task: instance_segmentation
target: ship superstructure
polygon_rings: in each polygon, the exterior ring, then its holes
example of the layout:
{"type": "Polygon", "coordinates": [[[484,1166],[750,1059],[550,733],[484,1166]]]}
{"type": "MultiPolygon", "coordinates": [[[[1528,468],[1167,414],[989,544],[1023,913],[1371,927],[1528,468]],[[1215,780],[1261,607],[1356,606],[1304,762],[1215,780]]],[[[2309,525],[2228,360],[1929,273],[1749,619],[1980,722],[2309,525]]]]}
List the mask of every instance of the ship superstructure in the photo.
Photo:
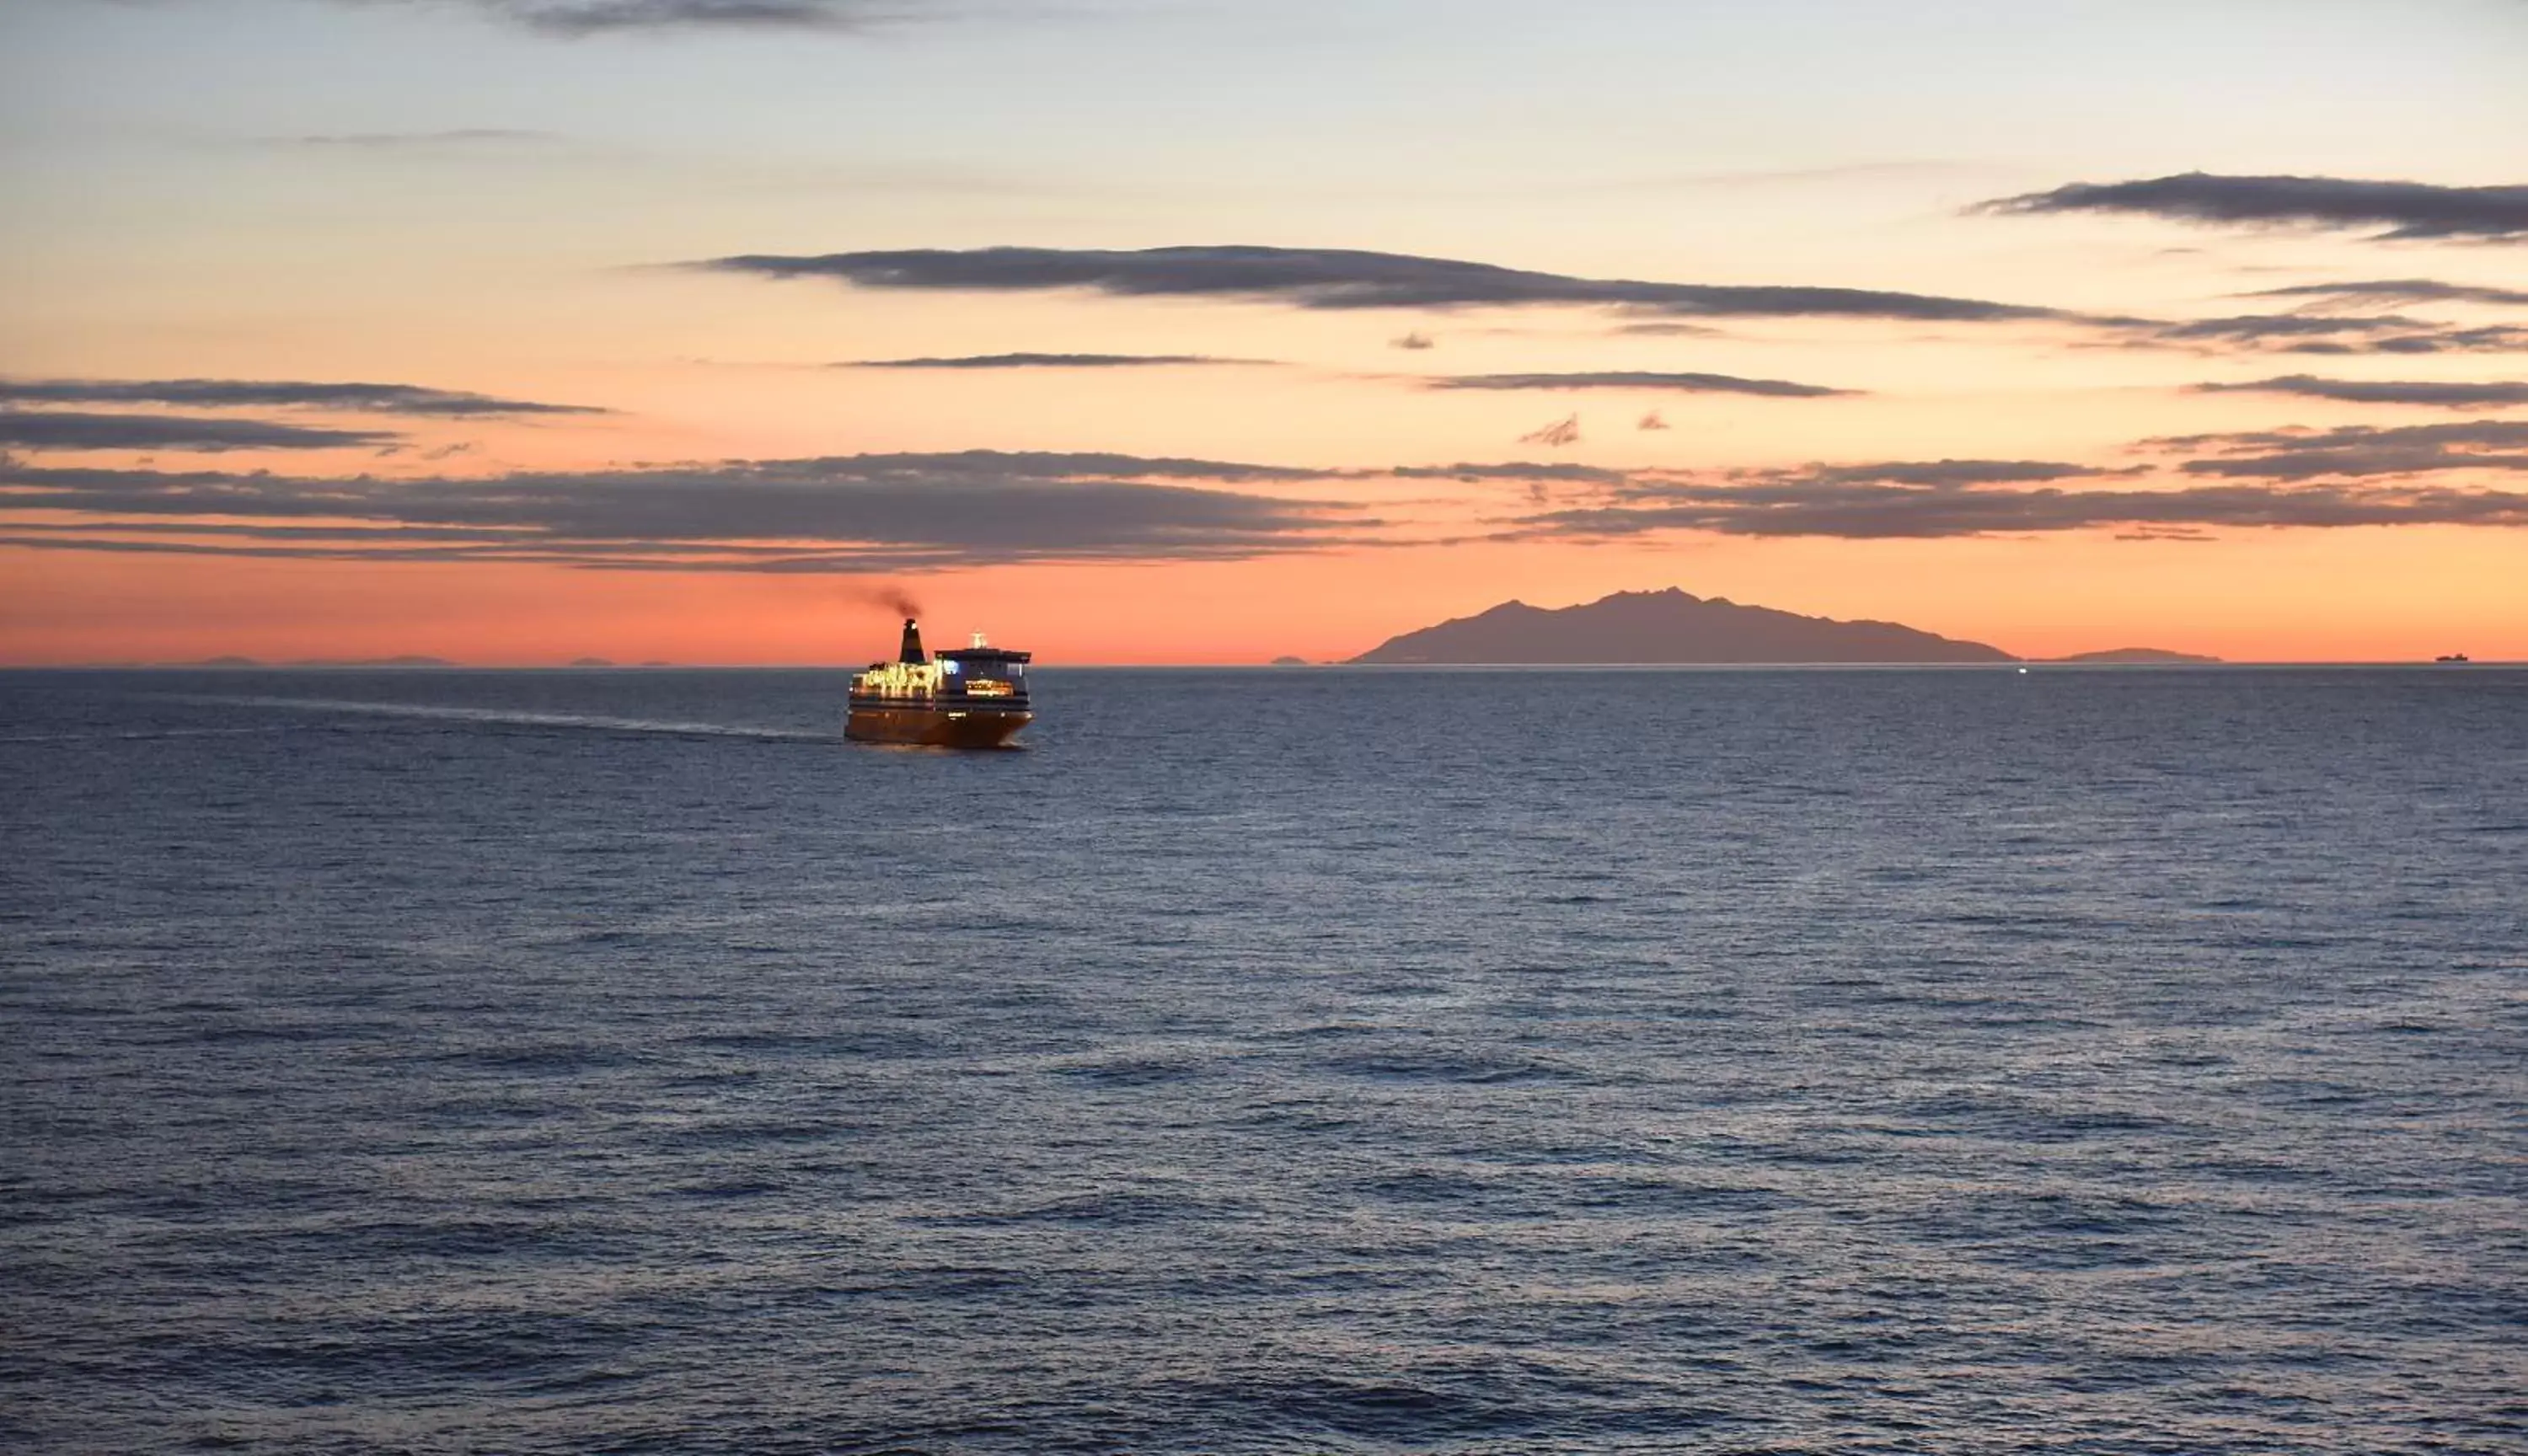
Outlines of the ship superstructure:
{"type": "Polygon", "coordinates": [[[855,676],[850,693],[846,737],[857,740],[956,748],[1002,748],[1032,719],[1026,671],[1032,654],[988,646],[978,632],[969,647],[926,653],[915,618],[904,621],[899,654],[894,660],[876,662],[855,676]]]}

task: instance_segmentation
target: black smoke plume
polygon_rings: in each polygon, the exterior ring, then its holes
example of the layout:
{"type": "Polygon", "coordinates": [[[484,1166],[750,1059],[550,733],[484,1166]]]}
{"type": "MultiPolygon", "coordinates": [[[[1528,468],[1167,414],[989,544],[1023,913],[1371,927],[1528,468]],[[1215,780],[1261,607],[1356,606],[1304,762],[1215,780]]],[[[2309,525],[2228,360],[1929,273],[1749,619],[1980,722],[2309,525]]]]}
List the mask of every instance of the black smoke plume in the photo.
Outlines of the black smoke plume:
{"type": "Polygon", "coordinates": [[[892,616],[901,619],[919,619],[922,614],[920,604],[900,588],[892,585],[844,588],[844,595],[849,600],[884,609],[892,616]]]}

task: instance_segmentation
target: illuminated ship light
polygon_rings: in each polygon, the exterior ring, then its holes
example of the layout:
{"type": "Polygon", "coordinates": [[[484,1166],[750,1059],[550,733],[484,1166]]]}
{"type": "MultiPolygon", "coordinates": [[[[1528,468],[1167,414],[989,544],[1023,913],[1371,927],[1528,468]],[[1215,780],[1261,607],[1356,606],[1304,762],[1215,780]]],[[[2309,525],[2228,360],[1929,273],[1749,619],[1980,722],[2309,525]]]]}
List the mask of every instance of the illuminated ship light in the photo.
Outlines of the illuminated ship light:
{"type": "Polygon", "coordinates": [[[928,653],[923,650],[917,621],[907,618],[897,658],[874,663],[854,676],[845,735],[853,740],[953,748],[1003,748],[1032,717],[1026,673],[1031,653],[989,647],[977,632],[969,647],[928,653]]]}

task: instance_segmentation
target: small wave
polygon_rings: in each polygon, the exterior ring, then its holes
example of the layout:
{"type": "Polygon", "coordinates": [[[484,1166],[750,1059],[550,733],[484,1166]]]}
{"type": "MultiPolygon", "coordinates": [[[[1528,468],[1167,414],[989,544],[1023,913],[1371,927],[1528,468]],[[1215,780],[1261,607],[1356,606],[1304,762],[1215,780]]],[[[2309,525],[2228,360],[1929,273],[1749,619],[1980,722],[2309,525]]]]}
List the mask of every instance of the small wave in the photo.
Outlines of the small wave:
{"type": "Polygon", "coordinates": [[[1373,1080],[1445,1082],[1477,1085],[1541,1082],[1583,1083],[1606,1080],[1604,1074],[1576,1066],[1540,1058],[1479,1055],[1417,1055],[1405,1051],[1331,1058],[1320,1064],[1329,1069],[1373,1080]]]}
{"type": "Polygon", "coordinates": [[[1159,1223],[1203,1213],[1203,1206],[1179,1196],[1115,1190],[1086,1193],[1037,1204],[1004,1208],[923,1213],[905,1216],[904,1222],[918,1226],[986,1228],[1043,1224],[1072,1224],[1121,1227],[1159,1223]]]}
{"type": "Polygon", "coordinates": [[[733,1178],[722,1180],[707,1181],[673,1187],[667,1191],[680,1198],[706,1203],[744,1200],[786,1192],[787,1185],[777,1180],[765,1178],[733,1178]]]}
{"type": "Polygon", "coordinates": [[[419,1061],[522,1075],[564,1075],[588,1070],[638,1064],[640,1056],[625,1050],[578,1042],[561,1041],[467,1047],[427,1055],[419,1061]]]}
{"type": "Polygon", "coordinates": [[[855,1123],[839,1118],[764,1118],[701,1120],[660,1130],[652,1136],[658,1145],[673,1149],[712,1151],[821,1144],[844,1139],[860,1129],[855,1123]]]}
{"type": "Polygon", "coordinates": [[[1161,1059],[1118,1059],[1062,1066],[1054,1068],[1057,1074],[1098,1086],[1125,1088],[1154,1085],[1196,1077],[1202,1074],[1202,1068],[1191,1061],[1161,1059]]]}

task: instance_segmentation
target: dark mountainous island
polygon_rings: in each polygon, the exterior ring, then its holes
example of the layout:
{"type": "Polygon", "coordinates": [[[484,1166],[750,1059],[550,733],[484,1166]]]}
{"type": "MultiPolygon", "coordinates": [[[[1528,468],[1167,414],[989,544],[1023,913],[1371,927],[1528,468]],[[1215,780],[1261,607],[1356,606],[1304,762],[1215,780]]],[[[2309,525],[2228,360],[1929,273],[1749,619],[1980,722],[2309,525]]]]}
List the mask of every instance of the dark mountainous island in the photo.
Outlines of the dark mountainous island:
{"type": "Polygon", "coordinates": [[[1501,664],[1954,663],[2014,661],[2013,655],[1986,645],[1950,639],[1893,623],[1832,620],[1693,596],[1671,588],[1663,592],[1619,593],[1583,605],[1549,610],[1510,600],[1470,618],[1457,619],[1396,637],[1351,660],[1366,664],[1501,664]]]}

